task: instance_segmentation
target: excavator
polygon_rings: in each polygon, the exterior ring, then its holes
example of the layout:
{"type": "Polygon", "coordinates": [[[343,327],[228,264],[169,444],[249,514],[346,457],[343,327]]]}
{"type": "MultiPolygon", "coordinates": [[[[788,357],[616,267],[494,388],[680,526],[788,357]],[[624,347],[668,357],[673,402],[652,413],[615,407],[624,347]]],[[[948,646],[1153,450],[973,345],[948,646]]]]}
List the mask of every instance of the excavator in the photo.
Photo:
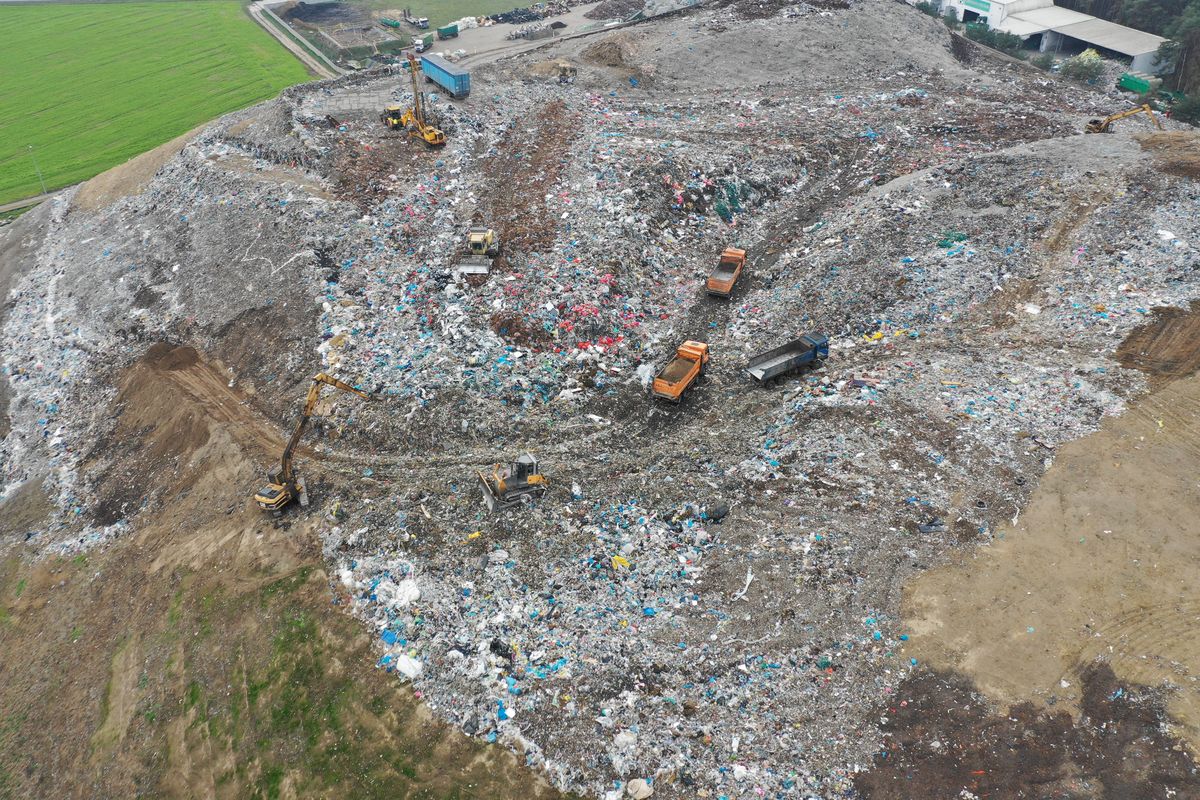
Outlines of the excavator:
{"type": "Polygon", "coordinates": [[[1164,129],[1150,105],[1144,104],[1139,106],[1109,115],[1103,119],[1093,119],[1088,122],[1085,129],[1085,133],[1107,133],[1112,131],[1111,124],[1117,121],[1144,112],[1149,116],[1159,130],[1164,129]]]}
{"type": "Polygon", "coordinates": [[[543,497],[549,490],[544,476],[540,472],[538,462],[533,455],[526,453],[515,460],[510,466],[503,468],[498,464],[493,466],[492,474],[488,476],[481,471],[477,473],[484,499],[490,511],[502,510],[510,508],[530,499],[543,497]]]}
{"type": "Polygon", "coordinates": [[[418,88],[417,73],[420,68],[416,59],[410,51],[408,57],[409,72],[412,84],[413,106],[406,109],[399,105],[387,106],[381,115],[381,120],[390,129],[403,128],[408,130],[410,136],[421,139],[430,147],[444,146],[446,140],[444,132],[426,122],[424,95],[418,88]]]}
{"type": "Polygon", "coordinates": [[[370,399],[370,395],[325,373],[318,373],[312,380],[299,421],[283,452],[279,471],[268,475],[268,484],[255,494],[254,500],[262,510],[278,517],[288,505],[297,499],[302,507],[309,505],[304,479],[296,475],[293,469],[293,453],[311,417],[320,397],[321,389],[324,385],[329,385],[346,392],[358,395],[364,399],[370,399]]]}

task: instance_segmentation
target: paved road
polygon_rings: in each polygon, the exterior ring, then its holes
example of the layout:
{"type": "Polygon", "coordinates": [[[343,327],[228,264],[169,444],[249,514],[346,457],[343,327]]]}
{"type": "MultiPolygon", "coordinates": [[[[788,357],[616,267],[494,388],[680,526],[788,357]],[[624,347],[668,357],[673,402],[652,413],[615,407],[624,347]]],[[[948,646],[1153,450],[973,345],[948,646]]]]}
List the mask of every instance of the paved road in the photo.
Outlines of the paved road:
{"type": "Polygon", "coordinates": [[[268,19],[268,15],[276,20],[280,19],[274,13],[261,2],[255,2],[247,6],[247,11],[252,18],[311,70],[321,78],[333,78],[347,73],[323,56],[316,57],[289,37],[268,19]]]}

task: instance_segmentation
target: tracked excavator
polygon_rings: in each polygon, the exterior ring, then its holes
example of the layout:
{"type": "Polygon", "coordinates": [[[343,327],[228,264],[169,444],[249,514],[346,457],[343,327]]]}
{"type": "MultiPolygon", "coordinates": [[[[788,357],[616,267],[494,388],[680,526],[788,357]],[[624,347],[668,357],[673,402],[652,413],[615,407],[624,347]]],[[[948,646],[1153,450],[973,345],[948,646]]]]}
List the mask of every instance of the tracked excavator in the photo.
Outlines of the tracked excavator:
{"type": "Polygon", "coordinates": [[[349,393],[355,394],[365,399],[371,399],[369,394],[324,373],[318,373],[312,380],[299,421],[283,452],[279,471],[268,474],[268,483],[255,494],[254,500],[262,510],[278,517],[288,505],[297,500],[303,508],[308,506],[308,498],[304,480],[295,474],[293,467],[293,454],[319,400],[322,387],[328,385],[349,393]]]}
{"type": "Polygon", "coordinates": [[[1092,119],[1086,124],[1085,133],[1107,133],[1112,131],[1111,126],[1113,122],[1141,113],[1146,113],[1160,131],[1164,128],[1149,104],[1144,104],[1139,106],[1109,115],[1103,119],[1092,119]]]}
{"type": "Polygon", "coordinates": [[[410,51],[408,57],[409,72],[412,84],[413,106],[406,109],[399,105],[387,106],[381,116],[381,120],[390,129],[402,128],[407,130],[410,136],[420,139],[432,148],[445,145],[446,139],[443,131],[426,122],[424,96],[418,87],[417,73],[420,68],[416,59],[410,51]]]}

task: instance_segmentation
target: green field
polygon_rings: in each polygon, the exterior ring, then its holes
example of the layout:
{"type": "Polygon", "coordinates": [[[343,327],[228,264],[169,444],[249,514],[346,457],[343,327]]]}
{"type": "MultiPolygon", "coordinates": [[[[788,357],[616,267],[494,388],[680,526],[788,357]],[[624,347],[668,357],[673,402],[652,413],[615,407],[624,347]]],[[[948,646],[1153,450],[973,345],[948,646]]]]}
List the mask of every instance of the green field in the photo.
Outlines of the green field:
{"type": "Polygon", "coordinates": [[[41,193],[34,158],[50,190],[81,181],[171,139],[215,117],[272,96],[285,87],[308,79],[304,66],[248,17],[237,0],[183,0],[174,2],[0,6],[0,203],[41,193]]]}

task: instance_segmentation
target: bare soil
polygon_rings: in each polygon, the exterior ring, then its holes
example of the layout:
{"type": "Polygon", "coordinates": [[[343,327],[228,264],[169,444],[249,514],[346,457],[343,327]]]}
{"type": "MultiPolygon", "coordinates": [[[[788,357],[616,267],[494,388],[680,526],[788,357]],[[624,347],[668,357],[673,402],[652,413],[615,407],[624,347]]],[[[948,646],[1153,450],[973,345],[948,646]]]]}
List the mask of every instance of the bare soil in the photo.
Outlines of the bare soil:
{"type": "Polygon", "coordinates": [[[1200,507],[1195,468],[1200,452],[1200,377],[1188,377],[1197,367],[1196,331],[1200,313],[1157,312],[1150,324],[1134,332],[1122,348],[1124,364],[1146,370],[1157,389],[1105,424],[1102,431],[1061,448],[1025,511],[989,545],[919,577],[906,589],[905,615],[913,634],[905,653],[937,669],[960,670],[1000,705],[1032,701],[1086,714],[1087,687],[1082,678],[1098,660],[1109,664],[1120,681],[1162,688],[1175,730],[1195,748],[1200,742],[1200,650],[1192,633],[1200,607],[1191,600],[1200,572],[1200,540],[1195,536],[1200,507]]]}
{"type": "MultiPolygon", "coordinates": [[[[394,678],[372,668],[370,636],[342,610],[323,569],[312,520],[273,524],[248,501],[264,460],[276,454],[283,433],[253,410],[250,397],[229,386],[219,370],[191,348],[161,344],[119,378],[121,391],[112,409],[117,427],[90,469],[107,497],[111,517],[137,519],[137,533],[85,556],[28,563],[12,557],[0,563],[0,688],[0,797],[375,797],[548,798],[558,796],[521,768],[509,752],[480,744],[434,721],[416,698],[394,678]]],[[[19,535],[25,521],[47,512],[39,491],[20,492],[5,504],[4,535],[19,535]]],[[[326,480],[327,501],[337,489],[326,480]]]]}

